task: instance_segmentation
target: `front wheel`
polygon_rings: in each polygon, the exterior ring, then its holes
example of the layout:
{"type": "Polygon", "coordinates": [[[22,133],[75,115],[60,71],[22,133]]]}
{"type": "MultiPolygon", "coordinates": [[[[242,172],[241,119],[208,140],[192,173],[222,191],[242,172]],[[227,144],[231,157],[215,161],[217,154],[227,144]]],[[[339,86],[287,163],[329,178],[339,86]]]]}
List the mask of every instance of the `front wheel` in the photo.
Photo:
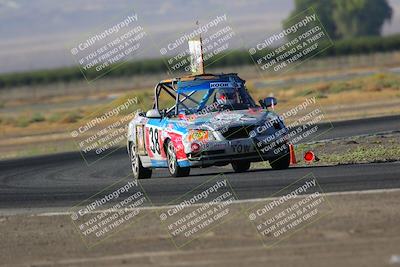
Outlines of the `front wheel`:
{"type": "Polygon", "coordinates": [[[130,154],[131,164],[133,175],[135,179],[146,179],[151,178],[152,173],[152,169],[143,167],[139,156],[136,152],[135,146],[133,143],[130,148],[130,154]]]}
{"type": "Polygon", "coordinates": [[[277,170],[287,169],[289,167],[290,163],[290,153],[286,153],[285,155],[279,157],[272,160],[269,160],[270,166],[271,164],[272,169],[277,170]]]}
{"type": "Polygon", "coordinates": [[[250,168],[251,162],[245,161],[239,161],[235,162],[232,162],[231,164],[234,171],[238,173],[244,172],[248,170],[250,168]]]}
{"type": "Polygon", "coordinates": [[[178,165],[175,148],[172,141],[168,141],[167,146],[167,155],[168,169],[171,176],[176,177],[188,176],[190,173],[190,167],[181,167],[178,165]]]}

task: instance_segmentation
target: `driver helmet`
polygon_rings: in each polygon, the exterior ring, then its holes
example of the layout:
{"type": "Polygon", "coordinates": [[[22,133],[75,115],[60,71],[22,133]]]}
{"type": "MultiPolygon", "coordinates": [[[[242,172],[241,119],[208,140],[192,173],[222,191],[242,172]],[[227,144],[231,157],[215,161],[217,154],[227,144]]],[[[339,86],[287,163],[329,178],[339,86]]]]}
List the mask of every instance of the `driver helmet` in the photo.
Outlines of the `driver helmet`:
{"type": "Polygon", "coordinates": [[[216,101],[217,101],[224,104],[230,104],[230,105],[239,103],[238,102],[238,98],[237,93],[235,89],[221,89],[217,91],[215,97],[216,95],[216,101]]]}

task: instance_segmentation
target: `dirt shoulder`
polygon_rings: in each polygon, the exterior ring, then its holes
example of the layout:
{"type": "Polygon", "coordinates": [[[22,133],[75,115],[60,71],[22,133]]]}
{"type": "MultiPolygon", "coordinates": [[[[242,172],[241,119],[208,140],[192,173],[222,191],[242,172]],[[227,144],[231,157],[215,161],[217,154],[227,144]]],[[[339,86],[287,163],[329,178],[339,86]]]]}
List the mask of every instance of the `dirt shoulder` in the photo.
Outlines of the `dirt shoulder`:
{"type": "MultiPolygon", "coordinates": [[[[263,247],[259,236],[249,224],[249,220],[244,216],[238,216],[220,225],[189,244],[178,250],[171,241],[165,229],[161,224],[155,210],[146,210],[146,218],[133,224],[90,249],[86,247],[72,223],[69,215],[39,216],[26,215],[4,216],[0,218],[1,247],[0,262],[5,265],[26,266],[59,266],[63,265],[84,266],[121,266],[125,265],[146,266],[241,266],[248,264],[255,266],[392,266],[390,262],[392,256],[400,253],[399,248],[400,217],[398,200],[400,196],[400,190],[392,190],[353,194],[325,195],[332,205],[332,213],[302,229],[278,244],[268,248],[263,247]]],[[[234,204],[233,209],[245,208],[256,203],[234,204]]]]}

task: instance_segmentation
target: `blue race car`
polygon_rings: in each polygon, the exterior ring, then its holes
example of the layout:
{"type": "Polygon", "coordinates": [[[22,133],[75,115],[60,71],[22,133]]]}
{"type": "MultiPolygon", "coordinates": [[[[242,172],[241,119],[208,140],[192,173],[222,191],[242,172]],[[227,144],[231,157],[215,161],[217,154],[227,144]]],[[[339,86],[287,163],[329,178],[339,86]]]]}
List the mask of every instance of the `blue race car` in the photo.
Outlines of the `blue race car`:
{"type": "Polygon", "coordinates": [[[220,166],[231,164],[235,172],[243,172],[249,170],[251,162],[268,161],[273,169],[283,169],[288,168],[290,161],[288,137],[288,130],[279,116],[271,110],[277,102],[275,98],[268,97],[256,104],[245,87],[245,80],[241,79],[235,72],[230,74],[205,74],[165,80],[158,83],[155,88],[155,94],[153,108],[146,113],[138,112],[129,124],[128,129],[127,147],[131,162],[134,177],[139,179],[150,178],[154,168],[167,168],[173,177],[188,176],[191,168],[197,167],[220,166]],[[169,106],[165,106],[160,99],[170,98],[169,106]]]}

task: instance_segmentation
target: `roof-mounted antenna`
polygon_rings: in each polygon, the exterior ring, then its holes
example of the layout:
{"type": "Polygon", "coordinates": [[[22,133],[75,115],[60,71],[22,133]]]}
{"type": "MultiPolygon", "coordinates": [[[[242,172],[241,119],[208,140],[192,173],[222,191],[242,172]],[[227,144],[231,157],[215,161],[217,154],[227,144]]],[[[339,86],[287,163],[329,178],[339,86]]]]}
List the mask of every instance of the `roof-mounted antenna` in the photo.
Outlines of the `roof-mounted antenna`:
{"type": "MultiPolygon", "coordinates": [[[[205,73],[204,70],[203,54],[202,43],[201,34],[199,34],[199,36],[193,38],[188,41],[189,46],[190,58],[191,69],[192,75],[200,75],[205,73]]],[[[196,21],[196,26],[199,26],[199,21],[196,21]]]]}

